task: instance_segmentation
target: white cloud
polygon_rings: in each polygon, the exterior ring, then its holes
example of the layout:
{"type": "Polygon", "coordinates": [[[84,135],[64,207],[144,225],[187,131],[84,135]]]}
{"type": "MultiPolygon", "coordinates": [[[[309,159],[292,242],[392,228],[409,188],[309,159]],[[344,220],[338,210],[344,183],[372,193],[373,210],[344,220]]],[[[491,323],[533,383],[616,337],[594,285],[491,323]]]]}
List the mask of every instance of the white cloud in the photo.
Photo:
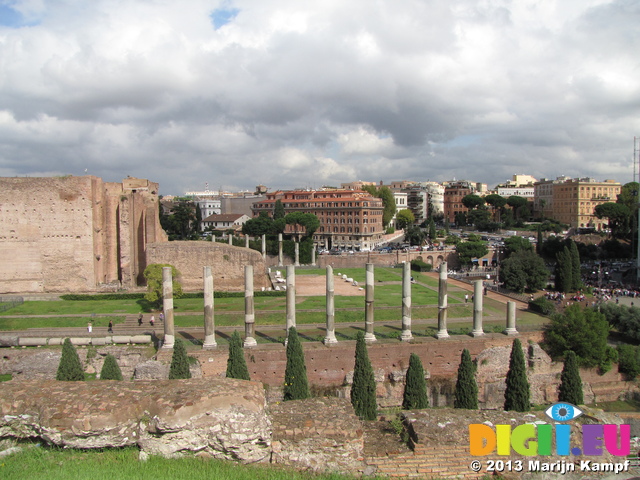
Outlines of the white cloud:
{"type": "Polygon", "coordinates": [[[363,0],[304,3],[287,0],[189,0],[185,2],[106,0],[86,2],[19,0],[12,4],[32,26],[0,28],[0,174],[15,175],[55,172],[82,174],[85,168],[112,181],[133,174],[161,182],[163,193],[181,193],[205,183],[248,190],[263,182],[273,189],[357,180],[432,179],[467,178],[494,184],[518,172],[551,178],[561,174],[630,180],[632,136],[640,134],[640,94],[637,26],[640,19],[640,4],[631,0],[456,0],[373,2],[363,0]],[[214,29],[212,13],[221,9],[233,13],[214,29]]]}

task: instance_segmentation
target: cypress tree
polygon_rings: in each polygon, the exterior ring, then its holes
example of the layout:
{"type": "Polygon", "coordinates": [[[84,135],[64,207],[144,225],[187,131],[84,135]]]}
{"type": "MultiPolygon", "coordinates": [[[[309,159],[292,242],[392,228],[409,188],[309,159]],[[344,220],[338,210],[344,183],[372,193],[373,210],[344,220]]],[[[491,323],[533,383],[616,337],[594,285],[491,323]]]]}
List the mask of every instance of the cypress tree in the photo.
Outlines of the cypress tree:
{"type": "Polygon", "coordinates": [[[84,371],[76,349],[72,344],[69,338],[66,338],[63,344],[62,353],[56,376],[56,379],[62,381],[81,381],[85,380],[84,371]]]}
{"type": "Polygon", "coordinates": [[[351,402],[357,415],[365,420],[375,420],[377,416],[376,387],[374,373],[369,359],[363,332],[358,332],[356,340],[355,363],[354,368],[353,381],[351,389],[351,402]]]}
{"type": "Polygon", "coordinates": [[[536,253],[541,256],[542,250],[543,236],[541,226],[539,225],[537,230],[537,234],[536,253]]]}
{"type": "Polygon", "coordinates": [[[285,371],[284,396],[284,401],[309,398],[310,396],[303,349],[296,329],[295,327],[289,327],[288,340],[286,348],[286,355],[287,361],[285,371]]]}
{"type": "Polygon", "coordinates": [[[468,349],[464,349],[461,355],[461,361],[457,373],[457,380],[454,395],[454,408],[473,409],[478,410],[478,387],[475,378],[475,367],[472,361],[468,349]]]}
{"type": "Polygon", "coordinates": [[[175,342],[169,374],[169,379],[189,379],[191,376],[186,348],[182,339],[176,337],[175,342]]]}
{"type": "Polygon", "coordinates": [[[573,282],[572,276],[573,270],[571,256],[569,249],[565,246],[562,252],[559,252],[556,256],[555,281],[555,289],[561,292],[568,292],[572,290],[573,282]]]}
{"type": "Polygon", "coordinates": [[[424,369],[420,359],[417,354],[411,352],[410,356],[409,365],[406,375],[402,409],[420,409],[427,408],[429,404],[427,393],[424,369]]]}
{"type": "Polygon", "coordinates": [[[100,375],[100,380],[122,380],[122,373],[114,355],[108,354],[103,364],[100,375]]]}
{"type": "Polygon", "coordinates": [[[428,230],[428,234],[431,241],[432,242],[436,241],[437,235],[437,234],[434,221],[433,222],[433,218],[429,218],[428,230]]]}
{"type": "Polygon", "coordinates": [[[510,359],[509,368],[506,378],[506,385],[504,410],[508,411],[512,410],[520,412],[528,411],[530,407],[530,393],[529,384],[527,379],[525,362],[523,350],[520,341],[516,338],[513,343],[510,359]]]}
{"type": "Polygon", "coordinates": [[[561,383],[559,387],[559,393],[558,400],[561,402],[567,402],[576,405],[584,404],[582,384],[575,352],[570,350],[565,353],[564,365],[561,375],[561,383]]]}
{"type": "Polygon", "coordinates": [[[570,247],[570,252],[572,271],[572,291],[579,291],[582,287],[580,255],[576,244],[572,239],[570,247]]]}
{"type": "Polygon", "coordinates": [[[250,380],[250,377],[244,356],[242,341],[238,331],[234,331],[229,340],[229,354],[227,364],[226,377],[245,380],[250,380]]]}

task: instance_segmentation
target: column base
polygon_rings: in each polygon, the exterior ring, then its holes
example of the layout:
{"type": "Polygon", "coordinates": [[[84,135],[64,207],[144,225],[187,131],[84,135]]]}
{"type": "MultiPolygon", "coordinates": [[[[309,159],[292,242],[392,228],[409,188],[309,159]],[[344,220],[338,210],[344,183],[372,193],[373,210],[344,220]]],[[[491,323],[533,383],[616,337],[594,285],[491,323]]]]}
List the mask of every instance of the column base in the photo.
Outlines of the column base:
{"type": "Polygon", "coordinates": [[[243,346],[246,348],[249,347],[253,347],[257,346],[257,342],[255,338],[251,337],[246,337],[248,338],[245,338],[243,346]]]}
{"type": "Polygon", "coordinates": [[[335,336],[336,335],[328,335],[324,338],[323,343],[326,345],[336,345],[338,342],[335,336]]]}
{"type": "Polygon", "coordinates": [[[484,336],[485,334],[483,330],[472,330],[471,335],[473,337],[475,337],[484,336]]]}
{"type": "Polygon", "coordinates": [[[502,332],[506,335],[517,335],[520,333],[514,328],[508,328],[502,332]]]}
{"type": "Polygon", "coordinates": [[[214,335],[209,335],[211,336],[205,336],[205,337],[202,348],[205,349],[213,349],[217,348],[217,344],[215,340],[214,335]]]}
{"type": "Polygon", "coordinates": [[[446,339],[450,337],[447,330],[441,330],[437,332],[436,337],[438,339],[446,339]]]}
{"type": "Polygon", "coordinates": [[[411,331],[403,331],[400,337],[401,341],[407,342],[412,340],[413,338],[411,331]]]}
{"type": "Polygon", "coordinates": [[[163,344],[161,348],[164,349],[174,349],[175,337],[174,335],[169,335],[165,334],[164,337],[163,344]]]}
{"type": "Polygon", "coordinates": [[[366,343],[373,343],[377,341],[376,337],[375,336],[373,333],[365,333],[364,339],[366,343]]]}

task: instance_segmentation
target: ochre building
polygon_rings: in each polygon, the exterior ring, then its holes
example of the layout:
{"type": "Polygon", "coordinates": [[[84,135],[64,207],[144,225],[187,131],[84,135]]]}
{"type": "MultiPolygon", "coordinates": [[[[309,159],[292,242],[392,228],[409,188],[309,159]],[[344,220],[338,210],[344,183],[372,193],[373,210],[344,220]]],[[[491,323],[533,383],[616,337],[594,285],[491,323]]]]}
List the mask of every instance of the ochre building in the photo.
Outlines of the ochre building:
{"type": "Polygon", "coordinates": [[[365,191],[353,190],[311,190],[279,191],[267,194],[266,199],[254,203],[252,209],[254,217],[259,216],[260,212],[266,212],[272,217],[276,201],[280,199],[286,213],[298,212],[315,214],[320,222],[320,226],[313,236],[315,244],[322,246],[328,249],[335,248],[361,250],[371,250],[381,242],[384,233],[382,217],[383,213],[383,204],[381,199],[374,197],[365,191]]]}
{"type": "Polygon", "coordinates": [[[0,179],[0,293],[59,292],[86,292],[132,287],[144,282],[142,274],[146,265],[146,245],[153,242],[166,242],[167,238],[159,223],[158,184],[145,179],[127,178],[120,183],[105,182],[96,176],[65,176],[40,178],[4,177],[0,179]]]}

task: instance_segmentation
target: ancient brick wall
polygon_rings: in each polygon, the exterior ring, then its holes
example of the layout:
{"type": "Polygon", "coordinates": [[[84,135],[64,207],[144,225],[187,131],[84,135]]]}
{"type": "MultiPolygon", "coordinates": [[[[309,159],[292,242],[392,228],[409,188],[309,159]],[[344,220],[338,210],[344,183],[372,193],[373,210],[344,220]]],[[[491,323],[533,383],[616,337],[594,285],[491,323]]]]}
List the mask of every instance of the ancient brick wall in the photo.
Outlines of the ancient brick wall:
{"type": "Polygon", "coordinates": [[[149,264],[159,263],[172,265],[180,271],[183,290],[203,291],[203,266],[211,266],[215,289],[221,291],[244,291],[244,265],[254,265],[254,290],[260,290],[271,286],[267,273],[266,265],[260,253],[254,250],[215,242],[198,242],[177,241],[165,243],[147,245],[147,260],[149,264]]]}
{"type": "Polygon", "coordinates": [[[3,261],[0,265],[0,292],[6,293],[95,291],[105,284],[128,287],[135,286],[146,261],[145,256],[146,243],[166,241],[166,236],[159,225],[157,198],[158,184],[140,179],[128,179],[130,184],[106,183],[94,176],[72,177],[74,176],[38,178],[0,178],[0,255],[3,261]]]}

